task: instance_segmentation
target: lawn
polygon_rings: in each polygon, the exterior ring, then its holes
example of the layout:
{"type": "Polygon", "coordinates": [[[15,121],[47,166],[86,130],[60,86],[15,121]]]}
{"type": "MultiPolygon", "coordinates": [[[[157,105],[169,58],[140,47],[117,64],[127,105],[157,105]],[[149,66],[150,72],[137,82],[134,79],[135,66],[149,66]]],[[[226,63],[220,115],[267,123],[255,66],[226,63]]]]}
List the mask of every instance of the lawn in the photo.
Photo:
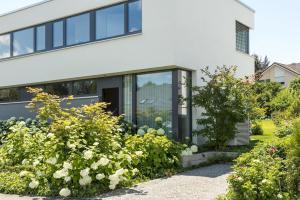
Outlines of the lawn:
{"type": "Polygon", "coordinates": [[[270,142],[276,139],[275,133],[276,127],[273,121],[271,120],[263,120],[258,122],[262,127],[264,133],[262,134],[264,135],[255,135],[251,136],[251,143],[264,142],[270,142]]]}

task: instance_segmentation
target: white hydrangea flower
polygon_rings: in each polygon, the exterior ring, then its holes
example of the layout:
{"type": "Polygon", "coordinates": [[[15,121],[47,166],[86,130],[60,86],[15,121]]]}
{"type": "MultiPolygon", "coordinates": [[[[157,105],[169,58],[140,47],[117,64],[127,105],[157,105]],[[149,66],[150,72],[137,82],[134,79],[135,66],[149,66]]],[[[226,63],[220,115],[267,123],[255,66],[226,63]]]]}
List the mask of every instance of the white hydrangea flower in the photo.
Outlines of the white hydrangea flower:
{"type": "Polygon", "coordinates": [[[160,117],[156,117],[155,120],[156,123],[160,123],[164,120],[160,117]]]}
{"type": "Polygon", "coordinates": [[[63,167],[65,169],[72,169],[72,164],[68,162],[64,162],[63,167]]]}
{"type": "Polygon", "coordinates": [[[148,128],[150,129],[147,129],[147,133],[154,133],[156,130],[152,128],[148,128]]]}
{"type": "Polygon", "coordinates": [[[64,179],[64,180],[66,183],[71,181],[71,177],[70,176],[66,176],[64,179]]]}
{"type": "Polygon", "coordinates": [[[280,200],[281,199],[283,198],[282,194],[279,193],[277,196],[280,200]]]}
{"type": "Polygon", "coordinates": [[[114,174],[109,176],[110,184],[111,185],[115,185],[115,187],[118,183],[119,185],[120,179],[120,178],[118,174],[114,174]]]}
{"type": "Polygon", "coordinates": [[[264,184],[268,182],[268,180],[267,179],[263,179],[262,182],[264,184]]]}
{"type": "Polygon", "coordinates": [[[116,185],[109,185],[109,189],[114,190],[116,187],[116,185]]]}
{"type": "Polygon", "coordinates": [[[196,145],[192,145],[191,148],[192,153],[197,153],[198,151],[198,146],[196,145]]]}
{"type": "Polygon", "coordinates": [[[90,168],[86,168],[86,169],[80,171],[80,175],[83,177],[88,176],[90,171],[90,168]]]}
{"type": "Polygon", "coordinates": [[[79,183],[81,186],[85,186],[91,184],[92,180],[92,178],[91,177],[87,175],[87,176],[82,177],[79,181],[79,183]]]}
{"type": "Polygon", "coordinates": [[[99,144],[99,142],[96,142],[92,145],[94,146],[98,146],[99,144]]]}
{"type": "Polygon", "coordinates": [[[105,176],[102,172],[101,174],[97,174],[96,177],[96,179],[100,181],[101,180],[105,178],[105,176]]]}
{"type": "Polygon", "coordinates": [[[137,132],[137,134],[141,136],[145,135],[145,131],[143,129],[139,129],[137,132]]]}
{"type": "Polygon", "coordinates": [[[28,164],[28,160],[26,159],[25,158],[22,162],[22,165],[24,165],[28,164]]]}
{"type": "Polygon", "coordinates": [[[137,151],[134,153],[138,156],[142,156],[143,155],[143,151],[137,151]]]}
{"type": "Polygon", "coordinates": [[[84,154],[84,159],[89,160],[93,158],[93,152],[89,150],[87,151],[85,151],[84,154]]]}
{"type": "Polygon", "coordinates": [[[126,169],[125,171],[122,167],[121,169],[117,170],[115,174],[119,176],[123,175],[123,174],[129,170],[126,169]]]}
{"type": "Polygon", "coordinates": [[[39,186],[39,182],[37,180],[34,179],[29,183],[29,187],[32,189],[34,189],[38,187],[39,186]]]}
{"type": "Polygon", "coordinates": [[[30,173],[27,171],[21,171],[19,175],[21,177],[25,177],[30,173]]]}
{"type": "Polygon", "coordinates": [[[67,130],[71,129],[71,126],[65,126],[65,130],[67,130]]]}
{"type": "Polygon", "coordinates": [[[131,156],[127,155],[127,161],[130,163],[132,160],[131,156]]]}
{"type": "Polygon", "coordinates": [[[161,128],[157,130],[157,134],[163,136],[161,135],[165,135],[165,130],[161,128]]]}
{"type": "Polygon", "coordinates": [[[51,138],[55,136],[54,135],[53,133],[48,133],[47,136],[47,138],[51,138]]]}
{"type": "Polygon", "coordinates": [[[46,163],[53,165],[55,165],[57,162],[57,158],[55,157],[51,157],[53,158],[49,158],[47,161],[46,159],[46,163]]]}
{"type": "Polygon", "coordinates": [[[98,163],[100,162],[95,162],[91,164],[91,169],[96,170],[97,170],[100,164],[98,163]]]}
{"type": "Polygon", "coordinates": [[[136,174],[140,171],[136,168],[132,170],[133,175],[134,174],[136,174]]]}
{"type": "Polygon", "coordinates": [[[33,163],[33,165],[34,167],[40,164],[40,161],[39,160],[35,160],[33,163]]]}
{"type": "Polygon", "coordinates": [[[67,143],[67,147],[71,149],[75,149],[76,148],[76,144],[73,144],[68,141],[67,143]]]}
{"type": "Polygon", "coordinates": [[[63,168],[63,169],[56,171],[53,175],[54,178],[57,179],[58,179],[68,176],[68,169],[63,168]]]}
{"type": "Polygon", "coordinates": [[[100,166],[104,166],[109,165],[107,164],[111,161],[110,160],[104,157],[102,158],[98,161],[100,166]]]}
{"type": "Polygon", "coordinates": [[[36,174],[39,178],[40,177],[44,175],[41,171],[37,171],[36,174]]]}
{"type": "Polygon", "coordinates": [[[67,197],[71,195],[71,191],[67,188],[64,188],[60,190],[59,195],[65,197],[67,197]]]}

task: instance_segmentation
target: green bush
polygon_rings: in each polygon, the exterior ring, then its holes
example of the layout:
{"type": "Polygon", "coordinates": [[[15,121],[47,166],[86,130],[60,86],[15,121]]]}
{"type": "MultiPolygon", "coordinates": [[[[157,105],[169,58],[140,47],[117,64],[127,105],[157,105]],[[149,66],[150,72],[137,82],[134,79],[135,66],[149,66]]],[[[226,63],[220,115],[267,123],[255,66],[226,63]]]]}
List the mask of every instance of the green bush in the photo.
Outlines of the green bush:
{"type": "Polygon", "coordinates": [[[251,131],[252,135],[263,135],[264,132],[263,131],[262,126],[258,123],[256,122],[252,124],[251,127],[251,131]]]}
{"type": "Polygon", "coordinates": [[[105,112],[106,103],[99,103],[77,107],[61,108],[63,102],[70,104],[71,97],[64,99],[43,92],[39,89],[29,89],[34,96],[28,107],[38,112],[37,120],[51,122],[40,128],[28,127],[24,121],[18,121],[10,128],[6,139],[0,149],[0,192],[24,195],[40,195],[45,196],[54,195],[79,197],[84,196],[93,196],[103,192],[124,186],[129,186],[143,178],[150,178],[174,172],[176,168],[180,167],[180,146],[163,136],[158,136],[154,133],[143,136],[132,136],[123,133],[119,122],[120,118],[114,116],[110,113],[105,112]]]}
{"type": "Polygon", "coordinates": [[[126,139],[125,147],[129,150],[133,152],[135,151],[139,152],[143,152],[142,156],[139,163],[136,163],[135,167],[140,170],[140,172],[143,177],[152,178],[162,177],[163,176],[173,174],[181,167],[181,153],[184,147],[179,144],[169,140],[166,136],[157,136],[153,133],[147,133],[143,136],[138,135],[130,136],[126,139]]]}
{"type": "Polygon", "coordinates": [[[229,187],[227,194],[223,199],[234,200],[239,200],[243,199],[252,200],[269,200],[284,199],[288,200],[297,198],[297,191],[296,187],[297,178],[297,174],[299,174],[299,170],[287,157],[288,148],[285,140],[282,142],[277,142],[273,144],[263,144],[256,147],[250,152],[243,155],[236,160],[236,163],[233,168],[235,172],[228,177],[229,187]]]}
{"type": "Polygon", "coordinates": [[[275,133],[276,136],[280,138],[282,138],[292,134],[293,132],[293,128],[291,124],[288,124],[284,123],[282,124],[278,127],[277,128],[276,132],[275,133]]]}

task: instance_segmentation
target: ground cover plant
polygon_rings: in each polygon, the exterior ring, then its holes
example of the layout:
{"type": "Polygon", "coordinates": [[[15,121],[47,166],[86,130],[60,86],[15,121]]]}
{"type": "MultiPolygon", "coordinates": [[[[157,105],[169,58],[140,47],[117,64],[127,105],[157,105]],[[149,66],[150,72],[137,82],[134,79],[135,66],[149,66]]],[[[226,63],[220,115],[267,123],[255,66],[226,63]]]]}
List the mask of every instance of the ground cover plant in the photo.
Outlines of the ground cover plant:
{"type": "Polygon", "coordinates": [[[25,121],[19,121],[9,128],[9,132],[0,148],[0,192],[27,195],[33,195],[73,197],[92,196],[124,186],[129,186],[143,179],[159,177],[176,171],[180,166],[180,155],[182,146],[157,133],[157,129],[143,135],[133,136],[129,134],[124,134],[123,130],[119,123],[120,117],[116,117],[105,111],[106,103],[96,103],[75,108],[70,105],[72,97],[62,99],[56,96],[45,93],[39,89],[29,89],[34,96],[28,107],[36,111],[38,120],[46,122],[38,129],[26,125],[25,121]],[[62,108],[62,103],[69,105],[62,108]]]}

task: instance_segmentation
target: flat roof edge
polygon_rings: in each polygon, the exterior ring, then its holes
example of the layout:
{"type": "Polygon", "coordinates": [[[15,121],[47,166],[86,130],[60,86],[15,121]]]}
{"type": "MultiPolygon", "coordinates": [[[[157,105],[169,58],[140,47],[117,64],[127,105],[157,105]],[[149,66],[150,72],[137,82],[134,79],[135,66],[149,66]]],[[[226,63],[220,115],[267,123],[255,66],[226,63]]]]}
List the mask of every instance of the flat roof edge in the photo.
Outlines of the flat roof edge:
{"type": "Polygon", "coordinates": [[[239,0],[235,0],[235,1],[243,6],[252,12],[255,13],[256,11],[252,8],[246,4],[239,0]]]}
{"type": "Polygon", "coordinates": [[[55,0],[43,0],[43,1],[29,5],[21,8],[17,9],[1,14],[0,13],[0,18],[9,15],[25,10],[41,5],[49,2],[50,2],[55,0]]]}

